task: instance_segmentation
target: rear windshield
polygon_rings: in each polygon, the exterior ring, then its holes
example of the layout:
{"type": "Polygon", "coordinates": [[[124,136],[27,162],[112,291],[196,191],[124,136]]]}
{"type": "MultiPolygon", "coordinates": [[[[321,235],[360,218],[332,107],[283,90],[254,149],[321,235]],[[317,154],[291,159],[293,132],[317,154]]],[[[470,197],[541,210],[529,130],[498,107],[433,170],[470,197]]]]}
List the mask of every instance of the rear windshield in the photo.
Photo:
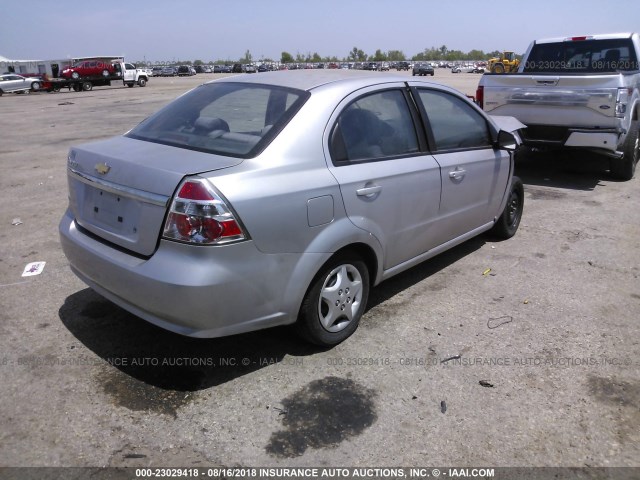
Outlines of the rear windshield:
{"type": "Polygon", "coordinates": [[[611,39],[607,40],[586,40],[568,41],[553,43],[544,43],[534,45],[524,66],[524,73],[613,73],[621,71],[634,71],[639,69],[638,63],[631,39],[611,39]]]}
{"type": "Polygon", "coordinates": [[[262,151],[293,116],[308,98],[308,92],[268,85],[223,82],[202,85],[177,99],[130,131],[126,137],[211,153],[244,158],[253,157],[262,151]]]}

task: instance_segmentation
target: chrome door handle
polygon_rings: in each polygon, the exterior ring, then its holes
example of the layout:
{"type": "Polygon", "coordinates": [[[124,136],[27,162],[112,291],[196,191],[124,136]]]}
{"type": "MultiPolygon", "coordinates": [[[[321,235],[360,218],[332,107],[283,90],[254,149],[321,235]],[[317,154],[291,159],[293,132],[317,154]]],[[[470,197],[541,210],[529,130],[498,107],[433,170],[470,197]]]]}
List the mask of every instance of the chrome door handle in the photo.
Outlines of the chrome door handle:
{"type": "Polygon", "coordinates": [[[376,194],[380,192],[382,190],[382,186],[377,185],[366,187],[356,190],[356,194],[359,196],[372,197],[376,194]]]}
{"type": "Polygon", "coordinates": [[[458,180],[462,179],[465,175],[466,174],[466,170],[458,168],[455,169],[457,170],[451,171],[449,172],[449,176],[451,179],[458,180]]]}

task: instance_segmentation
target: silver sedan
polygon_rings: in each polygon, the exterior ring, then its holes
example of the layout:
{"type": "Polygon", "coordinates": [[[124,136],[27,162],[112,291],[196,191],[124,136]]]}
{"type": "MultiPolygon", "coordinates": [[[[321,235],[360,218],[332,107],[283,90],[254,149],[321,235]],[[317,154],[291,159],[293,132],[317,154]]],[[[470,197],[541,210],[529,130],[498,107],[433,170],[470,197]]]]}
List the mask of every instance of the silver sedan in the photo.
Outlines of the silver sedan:
{"type": "Polygon", "coordinates": [[[36,91],[40,89],[41,85],[40,79],[36,78],[24,77],[20,75],[10,73],[6,74],[0,75],[0,97],[3,93],[36,91]]]}
{"type": "Polygon", "coordinates": [[[485,231],[506,239],[516,234],[525,200],[521,181],[513,176],[513,152],[518,140],[458,92],[440,85],[396,75],[342,70],[275,72],[271,76],[239,75],[210,82],[188,92],[122,136],[71,148],[68,156],[69,206],[59,225],[62,247],[76,275],[103,296],[149,322],[177,333],[198,337],[216,337],[292,323],[305,339],[324,346],[336,345],[354,332],[365,309],[371,287],[485,231]]]}

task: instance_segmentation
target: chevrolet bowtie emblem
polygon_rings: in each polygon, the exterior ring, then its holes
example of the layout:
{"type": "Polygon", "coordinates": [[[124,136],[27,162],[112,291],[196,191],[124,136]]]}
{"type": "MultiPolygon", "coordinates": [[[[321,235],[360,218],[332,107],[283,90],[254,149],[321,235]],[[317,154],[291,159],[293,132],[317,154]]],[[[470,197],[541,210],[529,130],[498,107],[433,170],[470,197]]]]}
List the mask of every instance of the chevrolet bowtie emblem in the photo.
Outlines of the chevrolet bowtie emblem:
{"type": "Polygon", "coordinates": [[[107,174],[110,171],[111,167],[105,163],[99,163],[95,165],[95,169],[98,174],[103,175],[107,174]]]}

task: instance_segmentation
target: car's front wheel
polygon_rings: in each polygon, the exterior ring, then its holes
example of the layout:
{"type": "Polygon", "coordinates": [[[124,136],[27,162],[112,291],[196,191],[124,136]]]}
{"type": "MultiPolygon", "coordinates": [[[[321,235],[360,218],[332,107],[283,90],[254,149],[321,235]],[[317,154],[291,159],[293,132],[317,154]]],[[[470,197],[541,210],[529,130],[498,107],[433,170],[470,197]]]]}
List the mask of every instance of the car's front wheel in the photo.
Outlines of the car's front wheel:
{"type": "Polygon", "coordinates": [[[368,267],[357,254],[344,253],[334,257],[325,264],[313,280],[304,298],[296,326],[299,334],[307,340],[315,344],[328,347],[337,345],[354,333],[365,310],[370,288],[368,267]]]}
{"type": "Polygon", "coordinates": [[[611,159],[611,175],[617,179],[627,181],[633,178],[640,155],[640,122],[636,121],[632,121],[623,147],[623,157],[619,159],[611,159]]]}
{"type": "Polygon", "coordinates": [[[489,233],[500,239],[507,239],[513,237],[517,231],[522,217],[524,202],[524,189],[523,184],[519,177],[514,176],[512,179],[508,200],[502,213],[489,233]]]}

